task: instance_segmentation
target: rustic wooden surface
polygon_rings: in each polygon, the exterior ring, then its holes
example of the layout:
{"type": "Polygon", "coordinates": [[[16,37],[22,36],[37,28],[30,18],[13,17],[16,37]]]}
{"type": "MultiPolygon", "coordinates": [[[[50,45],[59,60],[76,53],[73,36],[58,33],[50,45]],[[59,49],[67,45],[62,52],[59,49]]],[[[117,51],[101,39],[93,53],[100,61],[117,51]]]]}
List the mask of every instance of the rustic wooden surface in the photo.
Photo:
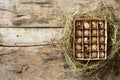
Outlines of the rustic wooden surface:
{"type": "MultiPolygon", "coordinates": [[[[63,35],[62,34],[63,26],[65,22],[65,14],[69,14],[72,13],[77,14],[80,10],[84,11],[82,13],[89,11],[95,10],[96,8],[100,7],[101,0],[0,0],[0,46],[0,80],[118,80],[120,79],[120,75],[118,73],[117,75],[109,74],[106,75],[101,78],[95,77],[95,75],[91,76],[80,75],[78,72],[68,70],[69,66],[67,65],[66,64],[64,57],[62,47],[62,43],[61,45],[63,35]],[[36,28],[35,27],[39,27],[41,26],[52,27],[50,28],[36,28]],[[16,28],[2,28],[5,27],[11,27],[11,26],[16,28]],[[34,27],[34,28],[27,28],[28,27],[34,27]]],[[[120,1],[118,0],[103,0],[103,4],[104,3],[109,6],[114,8],[115,16],[117,16],[119,20],[120,18],[120,1]]]]}

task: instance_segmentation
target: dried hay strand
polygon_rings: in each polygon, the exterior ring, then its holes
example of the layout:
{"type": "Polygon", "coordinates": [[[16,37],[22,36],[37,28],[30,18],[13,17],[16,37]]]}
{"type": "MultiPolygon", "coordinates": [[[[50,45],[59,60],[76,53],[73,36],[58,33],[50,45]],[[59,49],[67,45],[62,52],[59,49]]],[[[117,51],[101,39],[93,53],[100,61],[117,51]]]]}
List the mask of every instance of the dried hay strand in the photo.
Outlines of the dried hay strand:
{"type": "Polygon", "coordinates": [[[115,17],[113,11],[112,13],[112,8],[111,8],[107,6],[102,3],[100,4],[102,4],[101,8],[96,10],[92,11],[82,14],[82,13],[78,15],[74,15],[70,14],[69,16],[67,13],[66,18],[66,23],[64,27],[64,39],[63,37],[64,41],[63,43],[64,47],[64,51],[65,51],[64,53],[67,64],[70,66],[70,70],[72,70],[80,72],[81,74],[83,73],[88,74],[92,74],[101,75],[106,72],[111,71],[109,72],[113,72],[118,68],[120,60],[120,35],[119,20],[115,17]],[[108,38],[107,43],[108,41],[107,49],[108,53],[107,58],[106,60],[96,61],[90,61],[92,60],[84,61],[76,61],[73,57],[72,52],[73,54],[72,50],[73,36],[73,24],[72,24],[75,17],[83,18],[87,17],[96,18],[106,18],[108,22],[108,38]]]}

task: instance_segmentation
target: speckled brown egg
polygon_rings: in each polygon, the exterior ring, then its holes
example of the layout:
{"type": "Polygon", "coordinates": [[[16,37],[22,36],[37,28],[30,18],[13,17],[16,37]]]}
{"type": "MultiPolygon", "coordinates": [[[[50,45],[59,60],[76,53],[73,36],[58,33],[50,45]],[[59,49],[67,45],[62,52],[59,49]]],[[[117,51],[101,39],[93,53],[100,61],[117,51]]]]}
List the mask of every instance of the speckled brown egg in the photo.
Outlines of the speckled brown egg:
{"type": "Polygon", "coordinates": [[[92,23],[92,28],[97,28],[97,23],[98,22],[94,21],[92,23]]]}
{"type": "Polygon", "coordinates": [[[77,43],[76,48],[77,50],[81,50],[82,48],[82,46],[78,44],[77,43]]]}
{"type": "Polygon", "coordinates": [[[84,22],[84,27],[85,29],[89,29],[90,28],[90,24],[88,22],[84,22]]]}

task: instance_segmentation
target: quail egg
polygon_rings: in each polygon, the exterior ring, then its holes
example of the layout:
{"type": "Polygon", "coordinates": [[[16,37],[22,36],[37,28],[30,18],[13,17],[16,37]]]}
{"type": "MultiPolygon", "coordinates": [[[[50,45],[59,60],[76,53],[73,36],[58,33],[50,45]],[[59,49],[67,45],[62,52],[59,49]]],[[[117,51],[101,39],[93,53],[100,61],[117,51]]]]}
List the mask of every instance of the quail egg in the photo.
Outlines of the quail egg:
{"type": "Polygon", "coordinates": [[[81,30],[77,30],[76,33],[78,36],[82,36],[82,31],[81,30]]]}
{"type": "Polygon", "coordinates": [[[76,23],[76,27],[79,27],[83,24],[81,22],[77,21],[76,23]]]}
{"type": "Polygon", "coordinates": [[[84,55],[85,58],[89,58],[90,56],[89,52],[85,52],[84,55]]]}
{"type": "Polygon", "coordinates": [[[98,22],[94,21],[92,23],[92,28],[97,28],[97,23],[98,22]]]}
{"type": "Polygon", "coordinates": [[[92,43],[96,43],[97,41],[97,37],[92,37],[92,43]]]}
{"type": "Polygon", "coordinates": [[[78,58],[82,58],[82,53],[78,52],[80,53],[76,53],[76,57],[78,58]]]}
{"type": "Polygon", "coordinates": [[[92,45],[92,49],[94,52],[97,48],[97,45],[93,44],[95,45],[92,45]]]}
{"type": "Polygon", "coordinates": [[[96,58],[97,56],[97,52],[92,52],[92,56],[91,54],[92,58],[96,58]]]}
{"type": "Polygon", "coordinates": [[[88,37],[85,37],[84,39],[84,43],[88,43],[89,41],[88,37]]]}
{"type": "Polygon", "coordinates": [[[84,22],[84,27],[85,29],[89,29],[90,28],[90,24],[88,22],[84,22]]]}
{"type": "Polygon", "coordinates": [[[103,29],[101,30],[100,31],[100,35],[104,35],[105,34],[105,30],[103,29]]]}
{"type": "Polygon", "coordinates": [[[77,50],[81,50],[82,48],[82,46],[78,44],[77,43],[76,48],[77,50]]]}
{"type": "Polygon", "coordinates": [[[84,45],[84,48],[87,52],[89,49],[89,45],[84,45]]]}
{"type": "Polygon", "coordinates": [[[97,30],[92,30],[92,34],[93,36],[97,35],[97,30]]]}
{"type": "Polygon", "coordinates": [[[89,30],[84,30],[84,35],[87,36],[89,35],[89,30]]]}
{"type": "Polygon", "coordinates": [[[104,52],[100,52],[99,56],[100,58],[104,58],[105,57],[105,53],[104,52]]]}
{"type": "Polygon", "coordinates": [[[103,50],[105,49],[105,45],[100,45],[100,49],[103,50]]]}
{"type": "Polygon", "coordinates": [[[81,43],[82,42],[82,38],[77,38],[77,43],[81,43]]]}
{"type": "Polygon", "coordinates": [[[100,41],[102,44],[105,40],[105,38],[104,37],[100,37],[100,41]]]}
{"type": "Polygon", "coordinates": [[[100,28],[104,28],[104,26],[105,26],[103,21],[100,21],[99,24],[100,28]]]}

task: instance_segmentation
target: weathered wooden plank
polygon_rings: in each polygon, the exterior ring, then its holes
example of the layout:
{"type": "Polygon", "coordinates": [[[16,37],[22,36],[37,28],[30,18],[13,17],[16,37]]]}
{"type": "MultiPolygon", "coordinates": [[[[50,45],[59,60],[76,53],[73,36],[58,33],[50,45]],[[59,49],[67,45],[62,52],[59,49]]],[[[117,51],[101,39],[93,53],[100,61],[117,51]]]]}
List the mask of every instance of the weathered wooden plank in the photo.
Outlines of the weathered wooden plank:
{"type": "Polygon", "coordinates": [[[11,21],[10,21],[12,17],[13,11],[12,13],[11,9],[12,11],[11,6],[10,0],[0,0],[0,26],[3,25],[9,25],[7,24],[12,25],[11,21]]]}
{"type": "Polygon", "coordinates": [[[50,28],[62,28],[64,27],[54,26],[18,26],[20,27],[16,26],[1,26],[0,28],[47,28],[45,29],[50,28]]]}
{"type": "Polygon", "coordinates": [[[64,21],[64,15],[63,17],[62,12],[56,5],[56,4],[55,0],[0,0],[0,26],[25,26],[23,27],[30,26],[52,26],[56,27],[60,26],[59,27],[63,25],[64,21]]]}
{"type": "Polygon", "coordinates": [[[46,28],[48,29],[42,28],[43,29],[39,28],[0,28],[0,45],[7,46],[20,46],[33,45],[37,45],[35,46],[39,45],[46,44],[56,43],[60,42],[60,41],[62,38],[62,29],[60,28],[61,29],[55,28],[57,29],[51,28],[46,28]]]}

